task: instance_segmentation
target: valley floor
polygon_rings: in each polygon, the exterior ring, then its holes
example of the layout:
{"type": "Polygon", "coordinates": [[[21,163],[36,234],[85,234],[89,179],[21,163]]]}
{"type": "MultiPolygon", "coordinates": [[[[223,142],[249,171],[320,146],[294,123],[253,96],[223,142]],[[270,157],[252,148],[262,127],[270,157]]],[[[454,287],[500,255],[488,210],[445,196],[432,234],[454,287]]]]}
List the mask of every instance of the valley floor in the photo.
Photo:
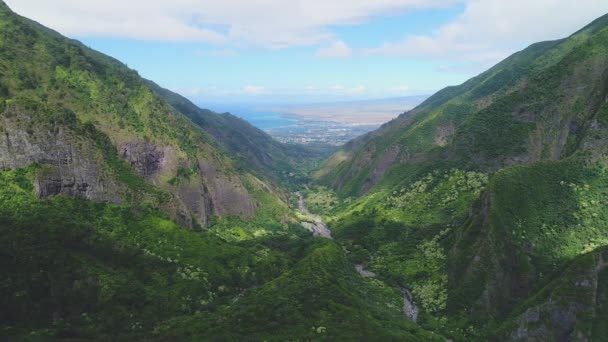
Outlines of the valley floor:
{"type": "MultiPolygon", "coordinates": [[[[330,230],[320,215],[311,213],[306,206],[306,203],[304,198],[300,192],[295,193],[298,198],[298,210],[306,216],[301,223],[305,228],[312,232],[313,236],[319,236],[333,241],[330,230]]],[[[405,288],[399,288],[399,290],[403,295],[403,312],[406,318],[415,323],[417,319],[419,309],[414,302],[411,292],[405,288]]],[[[354,264],[355,269],[360,276],[364,278],[376,278],[377,274],[366,269],[363,263],[354,264]]]]}

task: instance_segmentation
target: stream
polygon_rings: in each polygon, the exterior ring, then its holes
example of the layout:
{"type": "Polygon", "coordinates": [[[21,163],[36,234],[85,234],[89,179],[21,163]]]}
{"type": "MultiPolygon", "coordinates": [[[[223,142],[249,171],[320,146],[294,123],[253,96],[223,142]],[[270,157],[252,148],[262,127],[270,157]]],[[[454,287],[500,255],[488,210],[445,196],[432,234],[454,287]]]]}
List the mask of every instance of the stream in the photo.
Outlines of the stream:
{"type": "MultiPolygon", "coordinates": [[[[304,199],[300,192],[296,192],[298,199],[298,210],[307,216],[306,220],[302,222],[302,225],[311,232],[314,236],[318,236],[332,240],[331,232],[320,216],[312,213],[307,208],[304,199]]],[[[418,313],[418,309],[413,300],[411,292],[405,288],[399,288],[403,296],[403,312],[406,317],[413,322],[416,323],[418,313]]],[[[355,264],[355,268],[359,275],[365,278],[372,278],[377,277],[375,273],[365,269],[365,264],[355,264]]]]}
{"type": "Polygon", "coordinates": [[[305,204],[303,197],[300,192],[295,193],[298,197],[298,209],[307,216],[307,220],[301,223],[307,229],[312,232],[314,236],[318,236],[332,240],[331,232],[323,221],[319,215],[313,214],[309,212],[305,204]]]}

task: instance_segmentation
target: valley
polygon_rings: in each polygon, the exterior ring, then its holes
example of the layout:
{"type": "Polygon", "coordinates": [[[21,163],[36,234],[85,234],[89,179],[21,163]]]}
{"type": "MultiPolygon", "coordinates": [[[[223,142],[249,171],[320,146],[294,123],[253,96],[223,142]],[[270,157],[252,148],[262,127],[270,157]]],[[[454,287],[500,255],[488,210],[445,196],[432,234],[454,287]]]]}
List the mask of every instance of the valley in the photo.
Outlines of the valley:
{"type": "MultiPolygon", "coordinates": [[[[284,44],[290,34],[272,41],[271,57],[286,49],[302,71],[287,67],[293,75],[340,76],[355,85],[355,75],[346,71],[350,62],[372,61],[390,73],[369,76],[369,80],[388,78],[369,93],[387,93],[383,99],[238,108],[244,100],[274,101],[291,94],[289,89],[257,85],[259,78],[280,83],[285,70],[258,45],[239,37],[239,53],[187,50],[210,37],[229,47],[234,34],[259,31],[228,29],[226,37],[208,33],[221,25],[214,23],[201,37],[199,22],[177,31],[194,41],[171,42],[171,49],[153,39],[134,47],[196,58],[196,65],[213,64],[204,71],[210,89],[235,106],[208,108],[145,78],[124,63],[19,14],[0,1],[0,316],[0,340],[15,341],[600,341],[608,338],[608,17],[601,16],[564,38],[532,44],[461,84],[447,87],[430,96],[388,97],[408,90],[392,64],[407,57],[377,56],[378,50],[361,50],[341,41],[318,50],[284,44]],[[254,71],[231,92],[220,90],[250,68],[254,71]],[[233,61],[248,52],[247,64],[233,61]],[[229,65],[231,72],[219,74],[221,65],[229,65]]],[[[333,98],[349,99],[368,88],[361,86],[342,86],[332,81],[306,87],[302,98],[326,98],[315,92],[325,88],[333,98]]],[[[358,38],[357,24],[365,17],[344,18],[358,38]]],[[[414,63],[415,75],[432,64],[430,60],[414,63]]],[[[325,30],[303,30],[308,35],[325,37],[325,30]]],[[[166,59],[149,59],[158,70],[166,59]]],[[[319,9],[302,14],[308,21],[319,9]]],[[[38,2],[36,9],[52,11],[38,2]]]]}
{"type": "Polygon", "coordinates": [[[304,198],[302,196],[298,191],[296,195],[298,198],[298,208],[299,212],[303,214],[302,220],[302,225],[310,231],[311,231],[314,236],[319,236],[333,241],[330,230],[319,215],[313,214],[309,212],[305,204],[304,198]]]}
{"type": "Polygon", "coordinates": [[[286,144],[317,145],[323,146],[324,145],[334,148],[340,147],[351,140],[355,138],[370,132],[378,128],[378,125],[355,124],[346,124],[335,122],[305,120],[298,120],[296,124],[289,126],[267,129],[266,132],[278,141],[286,144]]]}
{"type": "MultiPolygon", "coordinates": [[[[302,225],[314,235],[331,240],[333,240],[331,232],[320,216],[316,214],[310,213],[306,206],[304,198],[300,192],[296,192],[295,194],[298,200],[298,209],[300,213],[304,214],[304,216],[300,218],[302,221],[302,225]]],[[[399,290],[403,296],[403,313],[412,322],[416,323],[418,315],[418,308],[413,301],[412,293],[408,289],[400,288],[399,290]]],[[[364,278],[376,278],[376,274],[366,269],[364,264],[354,264],[355,269],[360,276],[364,278]]]]}
{"type": "Polygon", "coordinates": [[[331,102],[293,105],[253,104],[232,105],[228,104],[214,104],[210,105],[217,111],[230,113],[250,122],[267,133],[281,143],[308,145],[329,149],[339,147],[356,138],[372,131],[393,119],[405,110],[413,108],[422,102],[428,96],[413,96],[409,97],[356,101],[331,102]]]}

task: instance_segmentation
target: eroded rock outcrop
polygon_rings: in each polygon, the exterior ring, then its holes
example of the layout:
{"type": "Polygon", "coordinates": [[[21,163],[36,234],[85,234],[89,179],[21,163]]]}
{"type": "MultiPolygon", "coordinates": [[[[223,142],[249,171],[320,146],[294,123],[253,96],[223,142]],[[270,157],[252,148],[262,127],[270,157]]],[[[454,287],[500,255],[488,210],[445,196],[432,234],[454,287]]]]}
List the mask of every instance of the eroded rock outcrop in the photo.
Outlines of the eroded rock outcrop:
{"type": "Polygon", "coordinates": [[[235,175],[231,177],[219,172],[213,165],[204,160],[199,160],[198,166],[211,198],[211,203],[214,215],[223,216],[231,216],[252,217],[255,213],[255,206],[251,197],[242,183],[239,177],[235,175]]]}
{"type": "Polygon", "coordinates": [[[120,147],[120,152],[121,156],[128,161],[133,168],[142,176],[150,176],[157,172],[162,166],[165,156],[165,151],[150,143],[142,142],[130,142],[132,143],[127,143],[120,147]]]}
{"type": "Polygon", "coordinates": [[[110,177],[104,173],[100,155],[93,145],[92,141],[76,135],[65,126],[40,123],[33,124],[31,117],[21,110],[10,108],[0,118],[0,125],[2,129],[0,136],[0,169],[11,169],[23,167],[36,163],[42,165],[34,184],[38,196],[42,198],[60,194],[88,199],[120,202],[121,191],[110,177]]]}
{"type": "Polygon", "coordinates": [[[180,223],[191,226],[191,220],[195,220],[198,224],[207,225],[212,216],[239,216],[244,218],[251,217],[255,214],[255,206],[251,197],[243,185],[238,175],[228,176],[218,171],[212,162],[201,158],[192,166],[190,161],[178,158],[172,146],[160,146],[149,142],[137,141],[120,144],[119,153],[133,168],[140,175],[150,182],[173,193],[177,202],[179,202],[177,214],[180,223]],[[162,179],[177,175],[180,169],[189,170],[186,176],[175,176],[180,178],[171,185],[162,179]]]}
{"type": "MultiPolygon", "coordinates": [[[[6,110],[0,118],[0,168],[11,169],[25,167],[35,163],[41,165],[33,185],[37,194],[40,198],[62,195],[92,200],[120,202],[127,191],[126,185],[117,183],[115,176],[108,172],[104,155],[90,138],[75,131],[68,125],[34,119],[27,111],[14,107],[6,110]]],[[[212,161],[199,160],[197,166],[195,175],[177,185],[168,184],[166,180],[176,175],[180,166],[189,166],[188,162],[179,157],[172,146],[165,146],[139,140],[120,143],[117,149],[118,157],[123,158],[133,169],[135,173],[145,178],[149,182],[173,194],[173,198],[167,203],[163,204],[164,209],[181,224],[190,227],[197,225],[207,225],[212,216],[239,216],[245,218],[252,217],[255,213],[255,203],[244,186],[239,175],[228,176],[217,170],[212,161]]]]}
{"type": "Polygon", "coordinates": [[[608,252],[604,250],[583,256],[574,262],[561,276],[537,296],[536,303],[516,318],[508,331],[508,339],[516,341],[591,341],[595,328],[606,323],[598,313],[596,305],[606,299],[606,285],[601,280],[606,278],[600,276],[607,266],[608,252]]]}

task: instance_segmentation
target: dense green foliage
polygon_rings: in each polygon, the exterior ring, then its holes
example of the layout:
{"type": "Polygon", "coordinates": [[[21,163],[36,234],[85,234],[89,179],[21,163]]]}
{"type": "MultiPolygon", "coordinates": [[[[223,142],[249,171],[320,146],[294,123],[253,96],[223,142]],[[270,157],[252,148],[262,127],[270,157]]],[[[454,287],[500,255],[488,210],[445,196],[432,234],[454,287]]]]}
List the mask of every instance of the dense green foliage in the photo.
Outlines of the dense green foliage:
{"type": "Polygon", "coordinates": [[[606,161],[608,130],[605,117],[608,69],[608,29],[605,16],[567,39],[536,44],[508,58],[491,69],[459,86],[444,89],[413,110],[373,132],[350,143],[328,160],[314,176],[320,183],[331,186],[339,196],[329,214],[329,225],[334,236],[344,246],[351,261],[364,264],[387,284],[410,289],[421,311],[418,325],[457,340],[563,340],[604,338],[597,323],[604,317],[605,296],[599,294],[605,286],[603,252],[608,244],[606,225],[607,184],[606,161]]]}
{"type": "MultiPolygon", "coordinates": [[[[321,151],[279,144],[241,119],[200,109],[187,100],[141,78],[126,66],[15,14],[0,1],[0,129],[6,134],[21,135],[36,143],[47,132],[60,137],[93,167],[75,174],[94,173],[103,184],[119,189],[111,201],[92,201],[58,192],[44,193],[44,184],[62,187],[65,179],[55,174],[71,162],[43,157],[0,170],[0,338],[7,340],[178,340],[261,341],[360,340],[401,341],[572,340],[600,340],[605,337],[608,299],[608,171],[607,166],[608,17],[602,18],[565,40],[535,44],[460,86],[444,89],[417,108],[375,131],[350,143],[327,161],[315,175],[319,183],[299,189],[309,209],[325,218],[336,241],[313,237],[298,224],[312,216],[295,210],[297,197],[286,190],[302,186],[321,151]],[[187,230],[175,223],[178,217],[188,224],[190,212],[184,212],[182,198],[191,198],[201,211],[213,211],[213,195],[242,205],[243,215],[210,215],[206,228],[196,222],[187,230]],[[144,153],[166,151],[170,168],[151,176],[156,160],[129,159],[128,153],[143,147],[144,153]],[[419,312],[415,323],[403,313],[410,292],[419,312]]],[[[10,150],[0,156],[9,165],[19,158],[10,150]]]]}
{"type": "MultiPolygon", "coordinates": [[[[201,317],[204,324],[211,325],[211,331],[227,340],[239,339],[245,336],[255,340],[355,340],[364,339],[427,341],[442,340],[418,328],[404,318],[401,309],[402,301],[398,292],[378,281],[363,279],[356,274],[352,266],[344,258],[341,251],[331,242],[319,241],[312,251],[289,272],[262,287],[254,289],[242,298],[238,300],[238,304],[222,313],[221,317],[201,317]]],[[[188,332],[187,336],[179,335],[175,337],[199,339],[209,335],[202,335],[193,328],[201,325],[201,319],[180,319],[172,320],[170,329],[188,332]]]]}
{"type": "MultiPolygon", "coordinates": [[[[332,337],[380,334],[395,339],[431,336],[408,322],[400,311],[400,293],[385,285],[361,279],[336,244],[316,241],[296,221],[283,199],[285,191],[274,180],[295,186],[306,177],[297,167],[311,167],[318,152],[280,145],[258,130],[232,116],[199,111],[189,118],[159,90],[122,64],[15,14],[0,2],[0,91],[3,120],[1,129],[8,134],[20,134],[22,127],[35,144],[47,131],[75,148],[78,157],[97,167],[79,172],[96,174],[102,182],[119,189],[116,203],[91,201],[59,195],[38,199],[45,176],[72,165],[43,156],[38,164],[0,171],[0,265],[3,276],[0,287],[2,305],[0,337],[10,340],[38,339],[163,340],[179,338],[232,339],[283,339],[301,340],[324,336],[332,337]],[[204,188],[199,196],[207,196],[212,178],[203,180],[203,171],[226,181],[215,187],[243,187],[255,207],[255,215],[211,217],[208,228],[193,223],[192,231],[179,226],[164,212],[175,213],[176,199],[193,189],[204,188]],[[153,177],[134,166],[139,160],[126,160],[128,148],[135,146],[165,148],[173,169],[153,177]],[[281,332],[268,328],[269,318],[288,298],[296,301],[280,317],[281,332]],[[333,274],[344,274],[339,286],[334,285],[333,274]],[[324,301],[316,301],[318,292],[325,295],[324,301]],[[384,326],[395,326],[386,332],[384,326]]],[[[10,153],[1,157],[12,162],[10,153]]]]}
{"type": "Polygon", "coordinates": [[[323,215],[329,214],[342,202],[331,189],[321,186],[316,186],[314,187],[305,189],[302,193],[304,197],[306,205],[310,211],[323,215]]]}
{"type": "MultiPolygon", "coordinates": [[[[327,161],[315,175],[321,183],[333,186],[341,196],[361,195],[374,187],[395,186],[402,180],[402,167],[427,167],[431,170],[453,168],[480,170],[486,172],[539,159],[557,159],[574,153],[584,142],[597,134],[598,128],[589,124],[597,117],[601,123],[607,91],[604,69],[608,62],[608,29],[602,26],[606,19],[600,19],[567,39],[535,44],[513,55],[482,74],[456,87],[450,87],[437,93],[412,111],[403,114],[377,131],[357,139],[347,145],[327,161]]],[[[587,143],[587,148],[596,148],[587,143]]]]}
{"type": "Polygon", "coordinates": [[[1,334],[13,338],[30,337],[121,339],[233,339],[300,340],[369,337],[381,336],[385,339],[431,340],[432,336],[407,321],[401,312],[402,300],[398,292],[380,282],[359,277],[338,247],[332,242],[313,239],[301,228],[292,227],[289,236],[251,238],[242,243],[229,243],[213,234],[192,232],[177,226],[156,210],[144,207],[129,207],[78,200],[59,196],[47,201],[35,198],[32,183],[40,167],[0,172],[0,223],[3,279],[0,290],[3,306],[1,334]]]}
{"type": "Polygon", "coordinates": [[[33,334],[60,336],[107,338],[126,335],[139,336],[149,335],[155,324],[176,315],[189,314],[211,308],[226,297],[232,297],[243,289],[263,283],[281,274],[290,263],[290,256],[258,243],[249,247],[231,245],[212,235],[187,231],[171,222],[156,210],[144,207],[126,207],[59,197],[49,200],[35,199],[31,182],[39,167],[0,172],[0,228],[2,232],[2,268],[4,277],[0,291],[4,308],[2,319],[6,333],[18,335],[33,329],[33,334]]]}
{"type": "MultiPolygon", "coordinates": [[[[203,225],[212,217],[203,217],[191,203],[178,203],[187,191],[209,192],[214,198],[225,199],[222,195],[213,196],[230,186],[211,186],[213,176],[242,190],[246,183],[257,183],[252,175],[265,182],[274,197],[265,201],[278,208],[287,196],[281,185],[297,185],[307,177],[297,169],[302,165],[314,164],[319,157],[317,151],[283,145],[273,140],[266,133],[231,115],[221,115],[198,108],[185,99],[141,78],[136,72],[120,62],[88,48],[76,41],[68,39],[3,7],[0,11],[0,83],[2,91],[0,102],[4,108],[10,108],[11,119],[2,125],[11,133],[24,127],[34,142],[47,132],[43,129],[46,125],[56,134],[65,132],[84,149],[96,148],[103,155],[88,156],[102,167],[123,186],[152,193],[175,212],[187,205],[192,212],[184,214],[186,222],[192,216],[193,225],[203,225]],[[162,156],[159,165],[149,172],[131,167],[137,162],[144,166],[151,164],[145,157],[149,150],[162,156]],[[207,168],[199,167],[202,161],[207,168]]],[[[268,192],[264,187],[252,186],[238,194],[243,198],[265,196],[254,191],[268,192]]],[[[275,212],[274,222],[282,221],[289,212],[284,204],[282,212],[275,212]]],[[[127,191],[123,191],[118,195],[125,201],[140,201],[127,191]]],[[[244,216],[252,216],[248,210],[241,210],[244,216]]],[[[205,215],[212,216],[212,205],[205,215]]]]}

